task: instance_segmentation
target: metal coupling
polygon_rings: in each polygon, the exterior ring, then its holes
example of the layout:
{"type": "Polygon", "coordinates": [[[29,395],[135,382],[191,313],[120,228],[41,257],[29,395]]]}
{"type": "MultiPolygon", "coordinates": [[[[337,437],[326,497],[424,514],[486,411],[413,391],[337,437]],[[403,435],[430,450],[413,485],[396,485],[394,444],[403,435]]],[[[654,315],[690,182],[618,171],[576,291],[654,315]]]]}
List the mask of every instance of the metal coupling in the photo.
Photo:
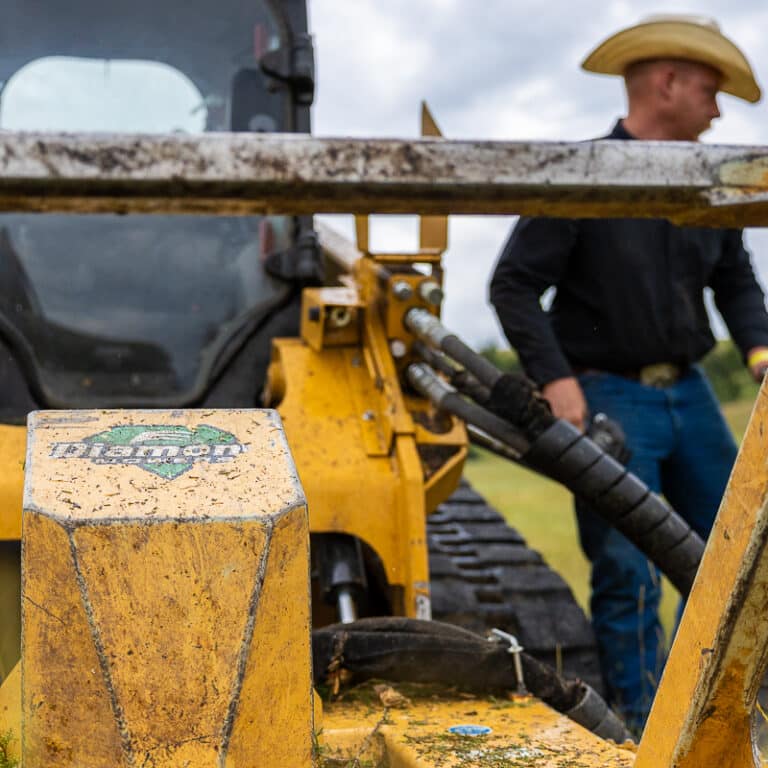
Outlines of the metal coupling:
{"type": "Polygon", "coordinates": [[[409,301],[413,296],[413,288],[410,283],[403,280],[395,282],[392,286],[392,292],[395,297],[396,298],[401,301],[409,301]]]}
{"type": "Polygon", "coordinates": [[[436,375],[434,371],[428,366],[422,363],[414,363],[408,366],[406,373],[409,382],[417,392],[437,405],[445,396],[456,392],[456,390],[442,379],[436,375]]]}
{"type": "Polygon", "coordinates": [[[421,283],[419,287],[419,293],[422,299],[427,303],[433,306],[439,307],[444,297],[444,293],[440,285],[435,280],[428,280],[421,283]]]}
{"type": "Polygon", "coordinates": [[[420,339],[433,346],[440,347],[444,339],[452,335],[450,331],[442,325],[438,319],[427,310],[419,308],[412,308],[405,314],[404,321],[405,327],[413,333],[420,339]]]}
{"type": "MultiPolygon", "coordinates": [[[[497,628],[493,628],[490,633],[496,638],[508,643],[508,652],[513,656],[513,660],[517,685],[517,693],[523,695],[528,693],[525,685],[522,664],[522,660],[520,655],[524,649],[519,643],[516,637],[497,628]]],[[[493,640],[493,638],[488,639],[493,640]]]]}
{"type": "Polygon", "coordinates": [[[483,430],[472,424],[466,423],[467,432],[472,442],[483,447],[492,452],[509,460],[517,462],[521,460],[523,453],[511,446],[491,436],[483,430]]]}
{"type": "Polygon", "coordinates": [[[337,606],[339,621],[344,624],[351,623],[357,620],[357,612],[351,589],[345,586],[338,590],[337,599],[337,606]]]}

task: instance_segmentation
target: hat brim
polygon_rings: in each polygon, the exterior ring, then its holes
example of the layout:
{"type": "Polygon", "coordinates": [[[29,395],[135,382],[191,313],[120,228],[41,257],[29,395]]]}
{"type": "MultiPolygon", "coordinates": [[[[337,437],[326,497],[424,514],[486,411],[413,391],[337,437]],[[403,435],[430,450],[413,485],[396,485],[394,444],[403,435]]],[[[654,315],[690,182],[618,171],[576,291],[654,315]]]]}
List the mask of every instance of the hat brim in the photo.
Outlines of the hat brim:
{"type": "Polygon", "coordinates": [[[761,91],[746,57],[735,44],[714,28],[695,23],[676,21],[654,21],[640,24],[617,33],[606,40],[587,56],[581,65],[585,70],[598,73],[623,76],[629,66],[636,62],[654,59],[682,59],[706,64],[718,70],[723,77],[720,90],[752,103],[758,102],[761,97],[761,91]]]}

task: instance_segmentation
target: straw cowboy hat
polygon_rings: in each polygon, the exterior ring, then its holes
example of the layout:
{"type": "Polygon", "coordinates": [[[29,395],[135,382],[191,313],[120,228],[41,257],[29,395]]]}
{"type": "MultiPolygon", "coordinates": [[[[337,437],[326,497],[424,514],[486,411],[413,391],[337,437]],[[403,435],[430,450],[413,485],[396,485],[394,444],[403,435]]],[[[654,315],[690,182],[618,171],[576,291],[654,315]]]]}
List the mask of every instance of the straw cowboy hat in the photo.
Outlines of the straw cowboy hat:
{"type": "Polygon", "coordinates": [[[698,16],[656,15],[645,19],[636,25],[618,32],[607,39],[586,57],[581,66],[586,70],[600,74],[623,75],[628,66],[639,61],[655,59],[682,59],[707,64],[720,72],[723,78],[720,90],[753,103],[759,101],[761,92],[749,63],[738,47],[721,33],[719,26],[714,20],[698,16]]]}

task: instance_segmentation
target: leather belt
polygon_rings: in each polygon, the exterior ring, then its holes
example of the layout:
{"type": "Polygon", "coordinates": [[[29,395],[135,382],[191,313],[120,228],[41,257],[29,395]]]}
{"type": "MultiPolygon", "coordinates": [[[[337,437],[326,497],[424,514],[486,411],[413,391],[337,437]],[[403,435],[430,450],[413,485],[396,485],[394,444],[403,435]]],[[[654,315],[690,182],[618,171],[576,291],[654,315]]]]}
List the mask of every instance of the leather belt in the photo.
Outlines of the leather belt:
{"type": "Polygon", "coordinates": [[[608,373],[639,382],[643,385],[658,388],[664,388],[675,385],[687,372],[687,368],[670,363],[656,363],[639,368],[615,371],[611,371],[582,367],[575,367],[573,371],[577,374],[600,373],[608,373]]]}

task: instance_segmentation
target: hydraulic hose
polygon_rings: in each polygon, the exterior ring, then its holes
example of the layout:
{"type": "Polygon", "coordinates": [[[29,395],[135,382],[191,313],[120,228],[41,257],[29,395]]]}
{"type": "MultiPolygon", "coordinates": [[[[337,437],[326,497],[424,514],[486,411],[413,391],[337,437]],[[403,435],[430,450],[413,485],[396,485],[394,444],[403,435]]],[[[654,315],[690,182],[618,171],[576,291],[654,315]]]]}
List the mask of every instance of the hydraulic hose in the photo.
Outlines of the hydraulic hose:
{"type": "MultiPolygon", "coordinates": [[[[360,619],[350,624],[337,624],[314,630],[312,634],[313,671],[315,683],[324,682],[344,669],[353,684],[374,678],[411,683],[439,683],[469,691],[488,693],[518,690],[520,681],[509,646],[488,640],[472,632],[450,624],[397,617],[360,619]]],[[[593,689],[579,680],[567,680],[559,676],[554,670],[521,651],[518,656],[526,689],[549,705],[600,736],[622,743],[630,737],[623,724],[593,689]]]]}
{"type": "MultiPolygon", "coordinates": [[[[625,507],[617,510],[609,517],[608,510],[603,510],[603,517],[609,520],[632,541],[636,535],[651,539],[643,550],[655,562],[660,561],[665,564],[664,572],[674,572],[673,582],[684,595],[689,591],[703,550],[703,544],[695,533],[679,526],[681,519],[666,507],[660,498],[646,489],[647,493],[637,489],[641,501],[631,508],[631,499],[626,499],[626,485],[616,487],[613,492],[625,501],[625,507]],[[665,545],[669,551],[664,555],[665,545]],[[673,543],[679,538],[678,544],[673,543]]],[[[502,441],[493,437],[473,424],[467,422],[467,431],[472,442],[508,460],[514,461],[550,478],[559,479],[557,462],[544,459],[540,462],[528,452],[524,460],[519,452],[510,448],[502,441]]],[[[611,496],[607,496],[602,502],[598,499],[591,502],[596,505],[607,504],[611,496]]],[[[563,478],[561,481],[576,492],[575,484],[563,478]]],[[[625,483],[630,483],[636,477],[627,472],[625,483]]],[[[601,465],[591,470],[602,472],[607,468],[601,465]]],[[[543,441],[538,447],[542,449],[543,441]]]]}
{"type": "Polygon", "coordinates": [[[466,423],[466,427],[469,438],[472,443],[489,451],[503,458],[520,463],[521,456],[503,442],[492,437],[482,430],[470,423],[466,423]]]}
{"type": "Polygon", "coordinates": [[[524,431],[529,439],[536,437],[550,425],[553,419],[550,410],[533,383],[524,376],[505,374],[485,358],[473,350],[445,327],[435,316],[423,309],[413,308],[404,315],[404,324],[422,344],[414,349],[420,354],[426,350],[426,355],[438,362],[437,369],[443,369],[447,363],[441,357],[452,358],[471,374],[469,382],[474,390],[464,392],[490,411],[499,406],[499,415],[524,431]]]}
{"type": "Polygon", "coordinates": [[[477,426],[484,432],[502,442],[520,458],[531,449],[530,443],[520,431],[508,422],[463,397],[450,385],[442,379],[426,364],[416,363],[408,366],[406,374],[409,382],[414,389],[432,402],[437,408],[451,413],[468,423],[477,426]]]}
{"type": "Polygon", "coordinates": [[[449,383],[463,394],[480,403],[486,402],[490,396],[490,389],[484,385],[472,374],[466,369],[457,365],[445,354],[428,346],[420,341],[415,341],[414,346],[414,352],[431,367],[448,377],[449,383]]]}
{"type": "Polygon", "coordinates": [[[557,420],[533,442],[522,460],[526,465],[562,483],[623,534],[660,568],[684,597],[690,592],[705,546],[700,536],[659,496],[651,491],[646,484],[615,459],[607,454],[593,441],[568,422],[557,420]]]}
{"type": "MultiPolygon", "coordinates": [[[[605,520],[621,532],[658,566],[684,597],[690,592],[704,549],[704,541],[664,500],[587,436],[567,422],[555,418],[530,382],[523,377],[498,372],[487,399],[482,405],[469,402],[425,364],[413,364],[407,368],[407,378],[413,387],[437,406],[454,414],[510,448],[514,460],[563,484],[605,520]]],[[[436,339],[435,325],[431,323],[432,334],[436,339]]],[[[406,316],[413,317],[413,309],[406,316]]]]}
{"type": "Polygon", "coordinates": [[[404,324],[418,339],[429,346],[437,348],[455,360],[472,373],[480,383],[489,388],[493,387],[503,374],[499,369],[467,345],[457,336],[448,330],[436,317],[426,310],[418,308],[413,308],[407,312],[404,318],[404,324]]]}

